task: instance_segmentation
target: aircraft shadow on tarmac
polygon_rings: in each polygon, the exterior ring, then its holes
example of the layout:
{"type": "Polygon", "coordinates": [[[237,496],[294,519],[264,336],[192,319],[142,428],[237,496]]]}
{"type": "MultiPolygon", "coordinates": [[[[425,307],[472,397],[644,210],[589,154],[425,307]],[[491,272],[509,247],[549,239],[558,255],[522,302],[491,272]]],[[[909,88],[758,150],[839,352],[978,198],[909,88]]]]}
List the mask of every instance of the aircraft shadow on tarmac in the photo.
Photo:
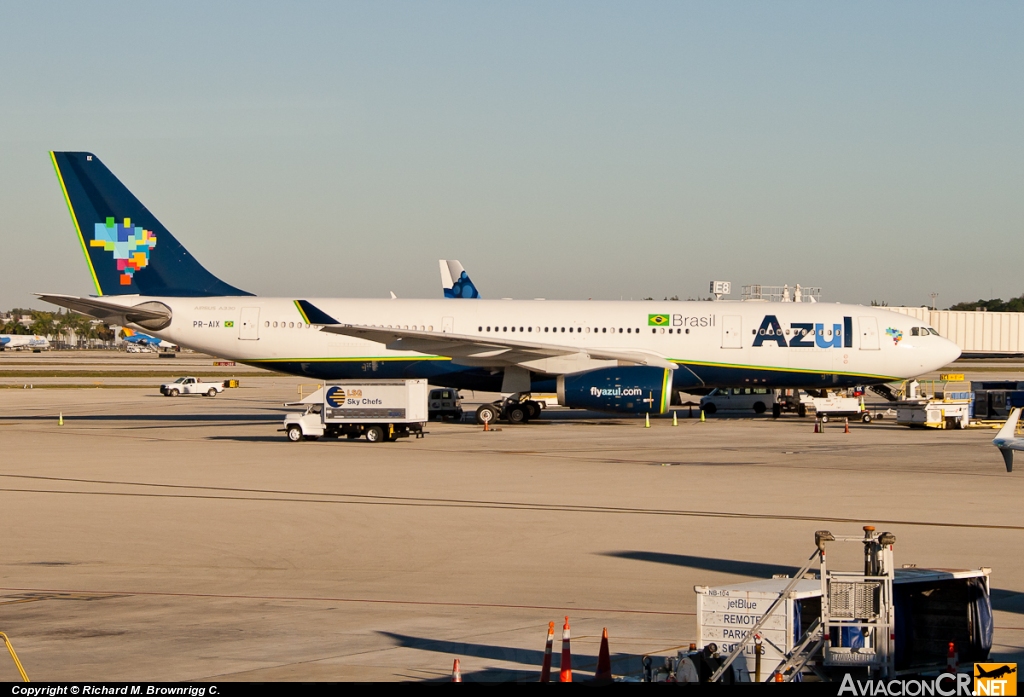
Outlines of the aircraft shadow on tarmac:
{"type": "MultiPolygon", "coordinates": [[[[209,422],[279,422],[284,418],[279,414],[215,414],[205,413],[183,414],[130,414],[121,414],[67,415],[63,417],[65,423],[84,422],[109,422],[126,421],[149,422],[194,422],[198,421],[209,422]]],[[[53,421],[55,417],[51,414],[43,415],[13,415],[0,416],[0,421],[53,421]]]]}
{"type": "MultiPolygon", "coordinates": [[[[601,553],[605,556],[663,564],[745,576],[757,579],[771,577],[776,574],[792,574],[799,570],[795,567],[763,563],[675,554],[644,551],[617,551],[601,553]]],[[[994,610],[1024,615],[1024,592],[993,588],[991,592],[991,602],[994,610]]]]}
{"type": "Polygon", "coordinates": [[[1017,591],[1012,591],[1004,589],[994,588],[990,592],[992,605],[994,610],[1019,614],[1024,614],[1024,593],[1017,591]]]}
{"type": "MultiPolygon", "coordinates": [[[[544,651],[483,644],[432,639],[389,632],[378,632],[394,641],[397,647],[448,654],[455,657],[473,657],[532,666],[536,666],[536,670],[519,670],[490,668],[472,673],[474,680],[489,681],[501,680],[512,681],[537,681],[544,656],[544,651]]],[[[594,672],[597,664],[597,656],[573,653],[573,669],[585,672],[594,672]]],[[[612,653],[611,658],[613,671],[617,673],[623,672],[632,659],[636,659],[636,666],[629,665],[639,670],[639,658],[628,654],[612,653]]],[[[555,646],[552,670],[553,677],[557,676],[560,646],[555,646]]],[[[543,640],[543,631],[538,637],[539,642],[543,640]]],[[[556,644],[560,644],[560,638],[556,636],[556,644]]],[[[463,673],[464,678],[471,674],[463,673]]]]}
{"type": "Polygon", "coordinates": [[[736,560],[634,550],[635,551],[618,551],[601,553],[605,556],[685,567],[758,578],[769,578],[776,574],[792,574],[798,571],[797,567],[782,565],[736,560]]]}

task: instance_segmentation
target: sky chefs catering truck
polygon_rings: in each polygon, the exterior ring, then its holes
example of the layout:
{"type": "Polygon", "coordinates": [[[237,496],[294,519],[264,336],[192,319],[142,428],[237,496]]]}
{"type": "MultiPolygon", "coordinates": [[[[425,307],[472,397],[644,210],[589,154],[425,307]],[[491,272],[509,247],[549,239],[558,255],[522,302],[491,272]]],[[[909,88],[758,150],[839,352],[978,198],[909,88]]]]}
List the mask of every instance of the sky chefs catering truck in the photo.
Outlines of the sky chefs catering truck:
{"type": "Polygon", "coordinates": [[[303,413],[290,413],[285,417],[283,430],[290,441],[313,440],[321,437],[357,439],[363,435],[370,442],[392,441],[413,434],[422,437],[424,424],[428,419],[428,381],[421,380],[346,380],[326,384],[299,402],[286,403],[285,406],[304,406],[303,413]]]}

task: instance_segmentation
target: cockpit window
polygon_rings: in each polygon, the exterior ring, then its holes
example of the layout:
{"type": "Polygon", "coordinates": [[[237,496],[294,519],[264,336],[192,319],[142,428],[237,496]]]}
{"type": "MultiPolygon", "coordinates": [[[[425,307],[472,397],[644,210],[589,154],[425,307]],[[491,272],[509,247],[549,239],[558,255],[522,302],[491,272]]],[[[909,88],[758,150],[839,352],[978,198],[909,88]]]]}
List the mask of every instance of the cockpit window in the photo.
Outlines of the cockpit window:
{"type": "Polygon", "coordinates": [[[919,336],[920,334],[920,328],[918,327],[913,327],[911,331],[911,335],[914,336],[919,336]]]}
{"type": "Polygon", "coordinates": [[[930,327],[926,329],[928,329],[929,333],[936,336],[940,336],[936,329],[930,327]]]}

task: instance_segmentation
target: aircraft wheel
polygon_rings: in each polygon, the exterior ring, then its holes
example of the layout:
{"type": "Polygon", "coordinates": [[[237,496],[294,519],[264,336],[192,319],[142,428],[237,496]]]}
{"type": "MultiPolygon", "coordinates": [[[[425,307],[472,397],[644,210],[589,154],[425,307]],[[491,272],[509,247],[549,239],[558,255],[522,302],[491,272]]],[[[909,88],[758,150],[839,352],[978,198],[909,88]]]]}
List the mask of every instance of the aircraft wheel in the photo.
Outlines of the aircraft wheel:
{"type": "Polygon", "coordinates": [[[526,409],[520,405],[512,405],[507,410],[507,417],[509,422],[514,424],[525,423],[528,419],[526,409]]]}
{"type": "Polygon", "coordinates": [[[384,430],[379,426],[371,426],[366,431],[365,436],[367,441],[373,443],[383,442],[384,438],[384,430]]]}
{"type": "Polygon", "coordinates": [[[302,438],[302,432],[300,426],[293,425],[288,428],[287,433],[287,437],[289,441],[294,442],[299,442],[302,438]]]}
{"type": "Polygon", "coordinates": [[[496,419],[497,411],[493,405],[481,405],[476,412],[476,420],[478,424],[493,423],[496,419]]]}

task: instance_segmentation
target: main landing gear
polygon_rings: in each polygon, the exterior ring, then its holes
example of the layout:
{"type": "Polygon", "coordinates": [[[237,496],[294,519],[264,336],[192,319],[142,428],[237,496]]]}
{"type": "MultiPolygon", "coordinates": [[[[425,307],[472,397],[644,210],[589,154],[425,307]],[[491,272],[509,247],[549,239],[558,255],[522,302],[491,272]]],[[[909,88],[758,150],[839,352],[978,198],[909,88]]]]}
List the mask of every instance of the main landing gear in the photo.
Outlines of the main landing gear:
{"type": "Polygon", "coordinates": [[[541,404],[529,398],[529,394],[516,394],[505,398],[498,402],[482,405],[476,411],[476,420],[477,424],[494,423],[499,420],[504,420],[512,424],[525,423],[539,416],[543,408],[541,404]]]}

